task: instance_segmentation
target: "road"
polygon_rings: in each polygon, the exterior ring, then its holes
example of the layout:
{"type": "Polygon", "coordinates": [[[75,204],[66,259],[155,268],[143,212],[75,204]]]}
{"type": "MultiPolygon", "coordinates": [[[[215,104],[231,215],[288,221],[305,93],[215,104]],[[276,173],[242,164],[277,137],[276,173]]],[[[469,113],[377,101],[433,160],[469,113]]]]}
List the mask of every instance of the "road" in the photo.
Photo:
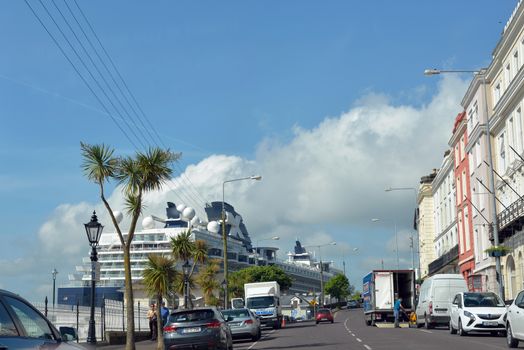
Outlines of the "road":
{"type": "MultiPolygon", "coordinates": [[[[336,315],[334,324],[324,323],[317,325],[311,322],[296,323],[279,330],[270,330],[264,331],[262,339],[257,342],[236,340],[234,346],[234,350],[262,350],[297,349],[334,350],[338,349],[375,350],[383,349],[387,350],[432,349],[438,350],[447,349],[473,350],[484,349],[507,349],[504,337],[494,337],[490,335],[475,334],[464,337],[449,334],[448,330],[444,328],[430,330],[411,328],[403,328],[399,329],[370,327],[365,325],[361,309],[339,311],[336,315]]],[[[524,343],[519,347],[524,350],[524,343]]]]}

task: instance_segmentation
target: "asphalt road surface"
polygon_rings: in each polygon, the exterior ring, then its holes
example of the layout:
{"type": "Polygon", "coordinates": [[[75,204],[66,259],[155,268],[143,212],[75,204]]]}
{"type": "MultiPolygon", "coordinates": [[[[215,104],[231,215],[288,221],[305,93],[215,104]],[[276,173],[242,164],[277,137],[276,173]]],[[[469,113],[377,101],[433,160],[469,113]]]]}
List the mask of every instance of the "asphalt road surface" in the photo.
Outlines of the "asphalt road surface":
{"type": "MultiPolygon", "coordinates": [[[[391,328],[381,328],[366,326],[363,318],[362,309],[341,310],[336,315],[334,324],[324,323],[317,325],[313,322],[306,322],[290,324],[279,330],[264,330],[262,339],[256,342],[248,340],[236,340],[234,344],[234,350],[253,350],[264,349],[269,350],[292,349],[300,349],[335,350],[339,349],[374,350],[384,349],[389,350],[429,349],[448,350],[458,349],[462,350],[499,349],[507,349],[505,338],[501,336],[497,337],[483,334],[473,334],[463,337],[456,335],[451,335],[446,328],[440,328],[428,330],[424,329],[408,328],[395,329],[391,328]]],[[[524,344],[520,343],[520,348],[524,350],[524,344]]]]}

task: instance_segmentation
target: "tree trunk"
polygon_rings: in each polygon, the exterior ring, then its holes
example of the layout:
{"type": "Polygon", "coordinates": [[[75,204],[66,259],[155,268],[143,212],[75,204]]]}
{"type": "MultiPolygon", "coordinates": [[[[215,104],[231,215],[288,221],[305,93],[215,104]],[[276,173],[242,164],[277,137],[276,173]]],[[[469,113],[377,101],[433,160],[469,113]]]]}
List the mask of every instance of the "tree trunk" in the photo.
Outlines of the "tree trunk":
{"type": "Polygon", "coordinates": [[[125,300],[127,308],[127,321],[126,344],[125,350],[135,350],[135,341],[134,308],[134,301],[132,281],[130,261],[130,245],[126,244],[123,248],[124,258],[125,282],[125,300]]]}
{"type": "Polygon", "coordinates": [[[162,316],[162,294],[158,293],[160,294],[157,294],[157,308],[156,312],[158,313],[157,318],[157,350],[164,350],[164,346],[163,329],[164,326],[162,316]]]}

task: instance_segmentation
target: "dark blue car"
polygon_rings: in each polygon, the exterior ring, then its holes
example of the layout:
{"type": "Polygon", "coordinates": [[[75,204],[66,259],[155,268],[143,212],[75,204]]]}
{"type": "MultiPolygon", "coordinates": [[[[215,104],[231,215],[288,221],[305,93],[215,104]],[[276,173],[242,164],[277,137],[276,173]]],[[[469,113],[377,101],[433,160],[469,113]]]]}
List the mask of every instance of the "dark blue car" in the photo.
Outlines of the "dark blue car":
{"type": "Polygon", "coordinates": [[[16,294],[0,289],[0,349],[37,349],[44,350],[48,349],[59,350],[78,350],[83,348],[73,343],[69,343],[65,341],[67,335],[62,336],[58,330],[52,325],[50,321],[28,302],[16,294]]]}

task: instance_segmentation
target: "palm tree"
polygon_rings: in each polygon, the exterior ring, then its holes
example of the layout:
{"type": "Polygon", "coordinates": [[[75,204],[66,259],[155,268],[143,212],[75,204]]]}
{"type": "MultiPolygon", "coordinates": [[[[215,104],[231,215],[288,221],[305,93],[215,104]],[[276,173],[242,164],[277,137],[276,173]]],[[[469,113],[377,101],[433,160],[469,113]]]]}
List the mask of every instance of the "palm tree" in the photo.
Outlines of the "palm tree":
{"type": "Polygon", "coordinates": [[[215,260],[211,260],[200,272],[197,277],[197,282],[203,294],[206,305],[216,305],[218,299],[214,295],[215,290],[219,289],[220,285],[216,278],[217,275],[220,269],[218,262],[215,260]]]}
{"type": "Polygon", "coordinates": [[[91,145],[81,142],[81,150],[83,161],[82,167],[86,177],[99,186],[100,196],[108,212],[119,238],[122,248],[124,261],[125,300],[127,307],[127,321],[126,350],[135,350],[134,332],[135,328],[134,321],[134,302],[130,260],[130,248],[136,228],[138,219],[142,212],[143,206],[143,195],[149,192],[160,190],[165,183],[169,180],[172,174],[171,164],[179,159],[180,155],[157,147],[149,149],[145,152],[137,152],[134,157],[115,157],[113,149],[105,145],[91,145]],[[131,223],[127,234],[124,238],[121,229],[105,196],[104,185],[115,180],[117,184],[122,186],[122,191],[125,197],[126,209],[131,218],[131,223]]]}
{"type": "Polygon", "coordinates": [[[175,268],[175,261],[171,258],[156,254],[150,254],[148,257],[148,261],[146,267],[143,272],[143,283],[147,292],[152,296],[156,296],[157,304],[157,327],[158,331],[157,338],[157,350],[164,350],[163,327],[162,317],[160,312],[163,298],[163,296],[167,295],[170,286],[176,278],[178,274],[175,268]]]}

